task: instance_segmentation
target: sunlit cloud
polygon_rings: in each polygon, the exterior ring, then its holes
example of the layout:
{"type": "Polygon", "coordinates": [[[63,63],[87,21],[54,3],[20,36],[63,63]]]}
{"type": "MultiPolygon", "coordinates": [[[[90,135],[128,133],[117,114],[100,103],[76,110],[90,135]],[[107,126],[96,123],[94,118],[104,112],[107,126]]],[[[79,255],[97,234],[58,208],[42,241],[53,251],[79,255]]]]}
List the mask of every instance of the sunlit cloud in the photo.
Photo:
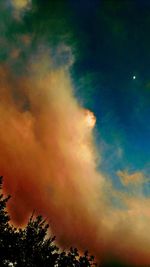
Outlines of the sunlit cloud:
{"type": "Polygon", "coordinates": [[[136,172],[129,174],[127,173],[129,172],[123,171],[118,171],[117,174],[119,177],[122,184],[126,186],[131,185],[140,185],[145,183],[149,181],[148,180],[144,175],[142,172],[136,172]]]}
{"type": "MultiPolygon", "coordinates": [[[[15,61],[20,60],[21,55],[24,51],[22,62],[22,72],[18,74],[8,59],[0,64],[0,112],[1,116],[0,125],[0,175],[4,175],[4,192],[13,195],[8,206],[12,222],[22,227],[27,221],[33,210],[47,218],[50,224],[52,233],[57,236],[57,240],[64,249],[70,246],[76,246],[81,250],[89,249],[101,261],[110,255],[131,263],[150,264],[149,250],[150,246],[150,238],[147,234],[149,230],[150,221],[149,210],[150,200],[143,195],[143,185],[150,180],[141,172],[129,173],[125,171],[118,171],[117,175],[126,191],[117,191],[113,186],[109,178],[104,175],[100,168],[104,163],[101,150],[96,147],[94,128],[96,124],[96,117],[94,113],[81,105],[75,96],[75,89],[72,74],[70,69],[75,59],[70,45],[61,42],[56,45],[46,45],[39,37],[28,55],[26,48],[31,45],[33,36],[28,33],[21,34],[16,39],[19,43],[18,47],[7,42],[9,57],[15,61]],[[116,206],[111,200],[116,200],[116,206]],[[28,59],[24,60],[25,54],[28,59]],[[96,165],[101,162],[100,167],[96,165]]],[[[112,146],[106,167],[112,168],[111,163],[118,159],[123,161],[123,149],[120,143],[112,146]]],[[[13,8],[20,13],[30,6],[31,2],[12,0],[13,8]]],[[[108,146],[104,142],[103,146],[108,146]]]]}
{"type": "Polygon", "coordinates": [[[28,4],[31,4],[31,0],[11,0],[13,5],[15,8],[20,10],[25,8],[30,5],[28,4]]]}

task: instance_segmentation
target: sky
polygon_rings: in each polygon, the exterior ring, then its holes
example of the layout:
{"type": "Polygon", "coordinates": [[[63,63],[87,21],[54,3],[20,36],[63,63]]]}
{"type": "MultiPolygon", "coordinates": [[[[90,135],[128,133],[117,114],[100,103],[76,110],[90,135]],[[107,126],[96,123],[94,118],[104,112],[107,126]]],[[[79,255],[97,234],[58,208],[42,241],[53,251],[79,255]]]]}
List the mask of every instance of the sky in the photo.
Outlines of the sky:
{"type": "Polygon", "coordinates": [[[150,1],[84,0],[44,0],[1,0],[0,5],[0,112],[1,116],[0,125],[0,175],[4,175],[4,189],[7,194],[12,194],[8,207],[13,223],[23,227],[33,210],[47,218],[50,223],[52,233],[56,235],[59,244],[65,249],[71,246],[76,246],[82,251],[87,248],[103,263],[117,259],[129,266],[148,266],[150,259],[149,253],[150,245],[149,229],[150,219],[149,209],[150,201],[150,126],[149,122],[150,106],[150,71],[149,67],[150,57],[150,1]]]}
{"type": "Polygon", "coordinates": [[[122,169],[126,168],[132,172],[135,170],[144,170],[145,174],[149,174],[149,167],[148,160],[150,157],[150,147],[149,138],[150,130],[148,121],[150,108],[149,98],[150,94],[149,85],[149,63],[150,59],[149,48],[150,43],[149,32],[149,12],[150,4],[146,1],[88,1],[80,3],[80,1],[70,1],[73,12],[73,22],[75,25],[75,30],[78,37],[80,55],[74,66],[75,79],[77,80],[77,97],[89,108],[93,110],[97,118],[97,142],[102,146],[100,138],[104,144],[103,150],[104,162],[104,171],[108,172],[114,175],[118,168],[122,169]],[[114,155],[114,163],[111,156],[115,147],[118,149],[118,154],[114,155]]]}

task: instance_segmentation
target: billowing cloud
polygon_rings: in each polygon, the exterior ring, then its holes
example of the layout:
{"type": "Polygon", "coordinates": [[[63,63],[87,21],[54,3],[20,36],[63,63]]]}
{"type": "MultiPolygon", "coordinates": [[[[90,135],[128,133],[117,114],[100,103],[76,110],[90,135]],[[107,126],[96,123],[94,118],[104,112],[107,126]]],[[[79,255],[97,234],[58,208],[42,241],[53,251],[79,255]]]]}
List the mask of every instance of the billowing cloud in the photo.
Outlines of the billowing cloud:
{"type": "MultiPolygon", "coordinates": [[[[89,249],[101,261],[110,258],[118,258],[130,264],[142,265],[150,264],[149,250],[150,246],[150,238],[147,234],[150,222],[149,209],[149,199],[141,195],[132,196],[122,192],[117,192],[103,174],[97,170],[97,164],[101,155],[96,149],[93,132],[96,119],[94,114],[79,104],[74,93],[73,78],[69,69],[73,62],[71,47],[61,43],[54,46],[48,46],[39,41],[39,35],[36,41],[31,34],[25,33],[16,37],[20,40],[19,46],[20,50],[11,44],[8,53],[7,60],[1,62],[0,69],[0,112],[1,116],[0,123],[0,175],[4,176],[4,191],[12,195],[8,207],[13,223],[23,226],[31,214],[33,210],[47,218],[53,233],[57,236],[57,240],[65,249],[69,246],[77,246],[80,250],[89,249]],[[21,73],[16,71],[16,67],[9,60],[10,53],[13,59],[23,65],[21,73]],[[115,198],[118,203],[122,201],[122,209],[110,201],[115,198]],[[26,49],[34,42],[33,49],[26,49]]],[[[119,176],[123,184],[141,184],[144,179],[143,173],[129,174],[119,171],[119,176]]],[[[26,6],[27,1],[14,1],[15,5],[21,8],[26,6]]],[[[118,154],[121,158],[122,151],[118,154]]]]}
{"type": "Polygon", "coordinates": [[[132,263],[140,262],[149,263],[150,259],[147,247],[150,247],[150,237],[144,238],[149,227],[150,219],[148,211],[149,202],[143,198],[133,197],[117,192],[109,184],[101,173],[97,171],[97,163],[99,157],[94,144],[93,127],[95,120],[94,114],[80,106],[74,96],[72,83],[67,68],[47,69],[47,60],[45,56],[39,62],[30,66],[30,74],[19,77],[13,74],[7,66],[1,66],[0,73],[1,102],[0,109],[1,116],[0,125],[0,172],[5,177],[4,184],[5,192],[13,195],[8,207],[13,223],[23,225],[28,219],[33,210],[47,218],[50,223],[52,231],[57,237],[57,241],[65,248],[72,245],[82,250],[87,248],[99,258],[102,259],[109,255],[120,257],[125,261],[132,263]],[[125,208],[119,209],[113,206],[110,201],[113,196],[124,203],[125,208]]]}
{"type": "Polygon", "coordinates": [[[28,77],[14,77],[7,68],[1,67],[0,76],[1,74],[1,104],[0,111],[3,115],[0,124],[0,146],[1,150],[0,169],[5,178],[4,184],[5,190],[12,195],[12,199],[9,204],[9,209],[12,220],[18,224],[25,222],[33,209],[47,217],[52,223],[52,228],[57,235],[59,241],[63,244],[73,244],[78,245],[82,248],[87,247],[89,238],[92,248],[97,238],[95,229],[97,228],[98,221],[92,220],[101,209],[100,196],[104,180],[101,174],[96,171],[96,163],[97,157],[93,143],[92,129],[86,119],[87,115],[84,110],[77,102],[73,95],[73,90],[69,74],[63,69],[51,70],[43,73],[43,61],[41,60],[42,64],[40,77],[39,63],[36,76],[35,67],[34,68],[33,74],[28,77]]]}

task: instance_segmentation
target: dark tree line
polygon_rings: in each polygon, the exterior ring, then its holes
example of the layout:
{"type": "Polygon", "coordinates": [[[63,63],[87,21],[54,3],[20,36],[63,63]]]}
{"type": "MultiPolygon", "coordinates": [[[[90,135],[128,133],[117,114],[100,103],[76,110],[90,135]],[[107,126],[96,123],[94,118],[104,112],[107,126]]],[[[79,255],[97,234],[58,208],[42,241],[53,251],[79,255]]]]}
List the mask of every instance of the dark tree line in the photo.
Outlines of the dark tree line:
{"type": "MultiPolygon", "coordinates": [[[[47,234],[49,226],[46,222],[41,216],[34,217],[34,213],[30,218],[25,228],[16,228],[9,223],[10,218],[6,210],[7,201],[9,200],[10,196],[5,198],[1,192],[0,197],[0,267],[8,266],[9,267],[48,267],[52,266],[57,267],[92,267],[97,266],[94,261],[94,257],[89,255],[86,251],[83,255],[79,255],[77,248],[70,248],[70,250],[66,252],[64,251],[62,252],[54,243],[56,237],[47,237],[47,234]]],[[[0,191],[2,188],[2,177],[0,177],[0,191]]]]}

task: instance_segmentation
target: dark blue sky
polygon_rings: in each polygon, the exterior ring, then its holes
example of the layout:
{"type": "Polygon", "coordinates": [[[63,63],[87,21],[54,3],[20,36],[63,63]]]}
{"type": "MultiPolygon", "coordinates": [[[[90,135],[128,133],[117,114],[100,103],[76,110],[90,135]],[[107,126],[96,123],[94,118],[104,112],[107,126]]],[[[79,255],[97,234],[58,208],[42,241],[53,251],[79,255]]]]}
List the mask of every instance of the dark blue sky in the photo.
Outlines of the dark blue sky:
{"type": "Polygon", "coordinates": [[[149,163],[150,157],[150,125],[149,121],[150,113],[150,2],[146,1],[100,1],[96,0],[92,1],[77,1],[69,0],[72,27],[77,40],[76,48],[77,52],[76,61],[73,67],[73,77],[77,96],[84,105],[95,113],[97,118],[96,141],[103,155],[102,159],[101,168],[115,178],[115,174],[118,169],[126,169],[130,172],[137,171],[142,171],[148,174],[150,167],[149,163]]]}

